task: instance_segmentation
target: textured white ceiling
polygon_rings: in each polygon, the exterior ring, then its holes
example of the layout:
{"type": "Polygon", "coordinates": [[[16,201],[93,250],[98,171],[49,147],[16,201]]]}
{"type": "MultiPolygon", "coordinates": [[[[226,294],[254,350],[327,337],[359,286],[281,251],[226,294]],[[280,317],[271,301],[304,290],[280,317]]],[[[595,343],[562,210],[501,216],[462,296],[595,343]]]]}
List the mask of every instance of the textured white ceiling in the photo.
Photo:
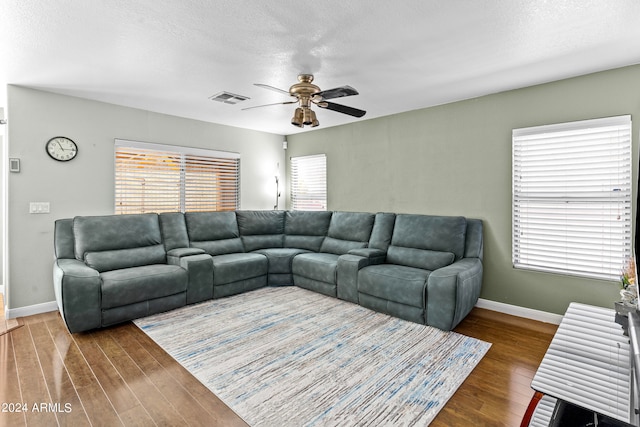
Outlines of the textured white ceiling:
{"type": "Polygon", "coordinates": [[[334,101],[368,111],[361,120],[335,112],[316,108],[320,128],[397,113],[632,64],[640,63],[640,0],[408,0],[392,2],[385,0],[270,0],[0,0],[0,84],[15,84],[185,117],[285,135],[302,131],[289,123],[295,106],[281,105],[244,111],[240,108],[289,100],[287,96],[252,85],[259,82],[287,90],[300,72],[315,74],[315,83],[323,89],[349,84],[358,90],[360,95],[334,101]],[[235,106],[211,101],[207,98],[223,90],[252,98],[235,106]]]}

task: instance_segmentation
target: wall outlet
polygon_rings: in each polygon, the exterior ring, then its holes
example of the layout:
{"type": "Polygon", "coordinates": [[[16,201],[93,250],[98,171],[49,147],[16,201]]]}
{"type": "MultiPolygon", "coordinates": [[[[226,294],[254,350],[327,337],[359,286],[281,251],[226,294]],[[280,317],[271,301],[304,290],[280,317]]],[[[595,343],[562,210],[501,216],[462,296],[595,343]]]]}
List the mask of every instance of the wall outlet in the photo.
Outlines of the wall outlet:
{"type": "Polygon", "coordinates": [[[50,202],[30,202],[29,207],[29,213],[32,214],[45,214],[50,213],[50,202]]]}

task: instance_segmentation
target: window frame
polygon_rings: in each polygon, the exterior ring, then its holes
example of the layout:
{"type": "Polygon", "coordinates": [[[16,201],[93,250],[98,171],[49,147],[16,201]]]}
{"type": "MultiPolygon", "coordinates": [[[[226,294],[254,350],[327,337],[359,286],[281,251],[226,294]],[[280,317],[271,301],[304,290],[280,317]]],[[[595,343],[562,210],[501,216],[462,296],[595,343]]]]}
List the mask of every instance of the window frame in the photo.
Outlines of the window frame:
{"type": "Polygon", "coordinates": [[[512,264],[514,268],[554,273],[602,280],[617,281],[624,267],[632,255],[632,123],[630,115],[617,116],[517,129],[512,130],[512,264]],[[523,166],[523,145],[529,143],[530,159],[536,156],[549,167],[536,169],[533,162],[523,166]],[[589,160],[578,160],[573,156],[577,152],[593,154],[589,160]],[[605,168],[604,158],[619,162],[605,168]],[[544,174],[563,175],[563,179],[553,180],[544,174]],[[524,215],[530,215],[532,225],[524,224],[524,215]],[[563,142],[562,151],[552,144],[563,142]],[[577,172],[589,162],[590,168],[577,172]],[[567,163],[548,163],[552,160],[560,162],[566,159],[567,163]],[[610,130],[610,137],[605,137],[606,130],[610,130]],[[562,211],[566,219],[559,219],[562,211]],[[564,229],[557,228],[564,221],[564,229]],[[610,209],[607,216],[606,205],[610,209]],[[601,236],[597,236],[598,226],[601,236]],[[555,157],[550,152],[557,152],[555,157]]]}
{"type": "Polygon", "coordinates": [[[327,156],[323,153],[318,154],[290,157],[290,197],[292,210],[302,210],[327,211],[327,156]],[[301,187],[302,183],[299,180],[301,175],[305,175],[306,179],[311,181],[307,184],[307,188],[313,188],[309,191],[304,191],[301,187]],[[299,168],[305,164],[308,170],[300,172],[299,168]],[[309,167],[314,168],[320,172],[309,170],[309,167]],[[320,202],[320,208],[313,207],[320,202]]]}
{"type": "MultiPolygon", "coordinates": [[[[240,210],[240,153],[173,145],[153,143],[121,139],[114,139],[114,213],[119,214],[153,212],[172,212],[224,210],[240,210]],[[179,173],[167,173],[167,178],[173,180],[173,184],[168,185],[166,191],[177,191],[169,187],[178,183],[178,199],[171,208],[163,209],[160,202],[149,210],[138,210],[133,207],[123,208],[119,200],[119,165],[118,154],[128,150],[142,155],[146,153],[152,156],[157,153],[159,157],[166,155],[169,159],[171,155],[179,164],[179,173]],[[200,166],[211,168],[220,160],[221,166],[227,161],[235,162],[229,173],[223,173],[223,178],[235,178],[235,182],[232,181],[231,186],[232,195],[228,196],[228,187],[221,188],[206,182],[202,184],[202,178],[191,178],[192,185],[188,185],[189,177],[189,169],[196,169],[200,166]],[[223,196],[221,203],[224,209],[211,209],[193,208],[193,203],[198,199],[188,194],[194,188],[216,189],[211,195],[217,197],[223,196]],[[233,204],[233,208],[226,208],[225,204],[233,204]]],[[[157,169],[149,168],[149,172],[159,172],[159,176],[169,168],[160,167],[157,169]]]]}

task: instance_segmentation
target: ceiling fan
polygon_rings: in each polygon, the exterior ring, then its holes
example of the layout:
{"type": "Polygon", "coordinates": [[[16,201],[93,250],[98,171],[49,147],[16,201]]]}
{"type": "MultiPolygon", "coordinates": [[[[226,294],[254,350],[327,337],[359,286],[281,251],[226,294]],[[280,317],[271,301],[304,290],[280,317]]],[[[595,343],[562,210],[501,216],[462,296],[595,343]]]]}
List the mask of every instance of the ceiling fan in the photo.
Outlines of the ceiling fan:
{"type": "Polygon", "coordinates": [[[326,100],[359,94],[353,87],[347,85],[323,91],[317,86],[312,83],[314,76],[310,74],[301,74],[297,76],[298,82],[292,85],[288,91],[264,84],[255,84],[256,86],[275,91],[296,98],[295,100],[244,108],[245,110],[275,105],[292,104],[299,104],[295,111],[291,122],[294,126],[301,127],[308,125],[315,127],[319,125],[315,112],[311,108],[312,105],[360,118],[365,115],[366,111],[328,101],[326,100]]]}

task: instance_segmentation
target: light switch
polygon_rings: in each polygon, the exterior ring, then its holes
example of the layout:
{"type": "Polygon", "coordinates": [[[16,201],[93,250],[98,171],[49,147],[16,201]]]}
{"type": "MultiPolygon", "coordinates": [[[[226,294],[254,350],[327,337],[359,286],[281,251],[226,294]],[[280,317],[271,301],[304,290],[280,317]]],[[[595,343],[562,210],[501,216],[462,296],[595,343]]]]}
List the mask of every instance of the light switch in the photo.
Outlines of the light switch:
{"type": "Polygon", "coordinates": [[[50,213],[50,202],[30,202],[29,207],[29,213],[34,214],[45,214],[50,213]]]}

